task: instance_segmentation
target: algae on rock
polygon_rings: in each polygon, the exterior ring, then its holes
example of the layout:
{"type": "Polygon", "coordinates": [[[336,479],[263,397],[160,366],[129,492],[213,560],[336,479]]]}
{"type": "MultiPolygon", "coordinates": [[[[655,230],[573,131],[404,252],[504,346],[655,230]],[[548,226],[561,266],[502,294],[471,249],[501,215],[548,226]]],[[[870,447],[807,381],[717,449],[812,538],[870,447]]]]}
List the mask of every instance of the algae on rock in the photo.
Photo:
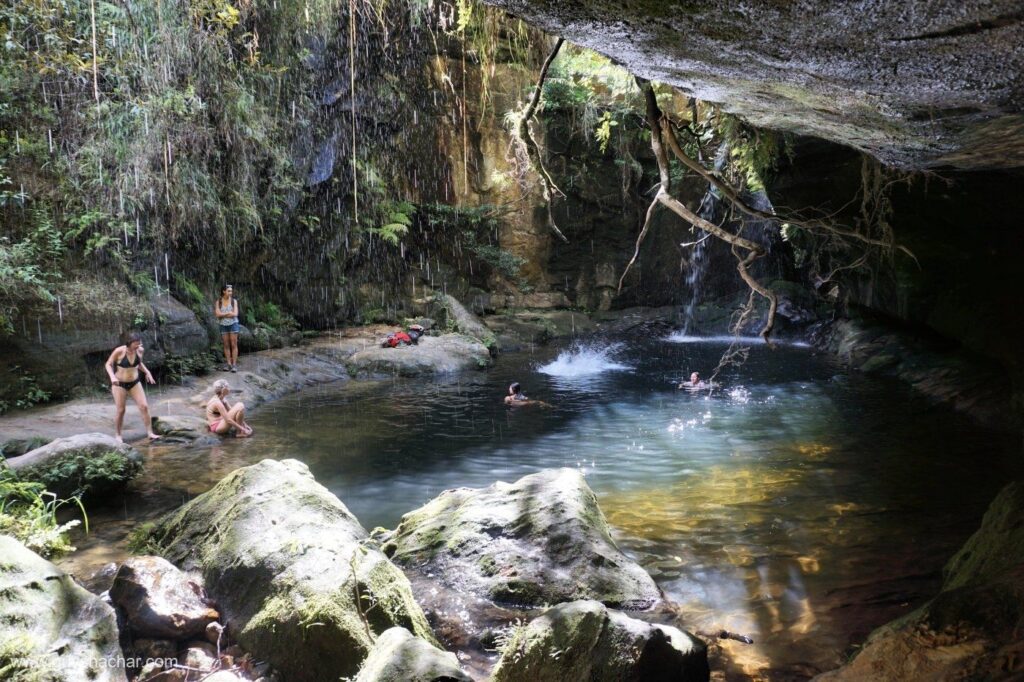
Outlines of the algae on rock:
{"type": "Polygon", "coordinates": [[[634,619],[594,601],[578,601],[559,605],[547,611],[528,625],[518,627],[503,648],[501,657],[493,672],[492,682],[560,682],[564,680],[587,680],[595,682],[701,682],[710,679],[706,648],[701,640],[672,626],[650,624],[634,619]]]}
{"type": "Polygon", "coordinates": [[[405,576],[368,542],[368,534],[340,500],[315,481],[306,466],[297,460],[266,461],[234,471],[208,491],[161,521],[151,534],[163,555],[181,568],[201,572],[210,595],[216,600],[227,623],[245,649],[259,653],[288,680],[316,682],[355,674],[380,632],[398,625],[433,643],[431,630],[405,576]]]}
{"type": "Polygon", "coordinates": [[[465,590],[500,604],[534,606],[591,598],[621,608],[648,608],[661,599],[661,592],[647,573],[617,548],[595,497],[578,470],[564,468],[541,471],[511,484],[501,482],[484,489],[462,488],[446,491],[426,505],[405,515],[397,529],[385,538],[384,551],[403,567],[432,575],[451,588],[465,590]]]}
{"type": "Polygon", "coordinates": [[[0,667],[0,679],[22,682],[78,682],[83,679],[98,682],[122,682],[126,679],[124,670],[116,664],[121,657],[115,612],[103,600],[76,584],[70,576],[8,536],[0,535],[0,667]]]}

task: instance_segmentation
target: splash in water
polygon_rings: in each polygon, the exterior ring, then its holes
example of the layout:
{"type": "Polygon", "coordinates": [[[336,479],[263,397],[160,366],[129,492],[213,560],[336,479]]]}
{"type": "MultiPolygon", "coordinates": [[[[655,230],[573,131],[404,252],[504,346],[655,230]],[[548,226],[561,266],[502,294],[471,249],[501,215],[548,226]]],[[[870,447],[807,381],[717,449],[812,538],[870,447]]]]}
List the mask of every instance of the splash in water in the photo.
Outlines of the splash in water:
{"type": "Polygon", "coordinates": [[[575,344],[572,348],[561,352],[555,360],[538,368],[539,372],[555,377],[565,378],[588,377],[609,371],[626,370],[633,368],[617,361],[612,357],[623,349],[623,344],[613,344],[598,346],[575,344]]]}

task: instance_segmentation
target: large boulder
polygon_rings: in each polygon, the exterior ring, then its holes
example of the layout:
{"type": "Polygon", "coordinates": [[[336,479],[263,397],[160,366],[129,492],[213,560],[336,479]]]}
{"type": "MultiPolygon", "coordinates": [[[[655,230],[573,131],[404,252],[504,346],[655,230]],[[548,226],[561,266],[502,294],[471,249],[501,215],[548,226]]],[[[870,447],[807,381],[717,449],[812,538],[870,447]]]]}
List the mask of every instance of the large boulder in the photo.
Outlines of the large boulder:
{"type": "Polygon", "coordinates": [[[346,362],[351,375],[374,375],[385,374],[405,376],[419,376],[449,373],[487,367],[493,362],[487,347],[477,339],[460,334],[447,334],[439,337],[427,336],[420,338],[418,344],[394,348],[371,347],[354,353],[346,362]]]}
{"type": "Polygon", "coordinates": [[[177,300],[165,293],[151,296],[149,302],[156,320],[157,338],[160,348],[167,356],[184,357],[205,352],[210,346],[207,331],[194,312],[177,300]]]}
{"type": "Polygon", "coordinates": [[[123,489],[131,479],[138,474],[142,466],[142,457],[133,447],[117,441],[114,437],[99,433],[87,433],[54,440],[21,456],[6,460],[7,465],[23,480],[41,482],[59,498],[66,498],[77,494],[97,498],[123,489]]]}
{"type": "Polygon", "coordinates": [[[420,508],[405,515],[397,529],[385,537],[384,551],[402,566],[434,577],[450,588],[465,591],[500,604],[536,606],[590,598],[618,608],[647,609],[661,599],[661,592],[649,575],[616,547],[595,496],[578,470],[565,468],[544,471],[524,477],[513,484],[499,482],[485,489],[461,488],[447,491],[420,508]]]}
{"type": "Polygon", "coordinates": [[[948,680],[1019,680],[1023,669],[1019,653],[1024,645],[1024,634],[1020,630],[1020,623],[1024,622],[1024,566],[1018,566],[996,580],[980,584],[973,583],[944,592],[912,613],[875,630],[853,659],[843,667],[814,678],[816,682],[859,682],[863,680],[876,680],[880,682],[899,682],[905,680],[931,680],[937,682],[948,680]]]}
{"type": "Polygon", "coordinates": [[[150,536],[162,549],[162,555],[185,570],[200,572],[232,635],[247,650],[256,652],[291,682],[319,681],[354,675],[373,646],[374,634],[399,625],[432,642],[433,638],[424,614],[415,601],[407,577],[367,542],[367,533],[342,502],[315,481],[305,465],[295,460],[265,461],[232,472],[211,489],[161,521],[150,536]]]}
{"type": "Polygon", "coordinates": [[[578,601],[553,607],[527,625],[516,628],[503,648],[501,657],[493,672],[492,682],[561,682],[567,680],[587,680],[591,682],[695,682],[709,680],[709,672],[706,647],[701,640],[672,626],[654,625],[634,619],[594,601],[578,601]]]}
{"type": "Polygon", "coordinates": [[[25,399],[28,393],[42,391],[52,399],[72,397],[80,387],[108,387],[109,382],[102,366],[113,349],[122,343],[127,332],[140,331],[145,348],[145,362],[154,371],[164,367],[168,357],[186,357],[207,351],[209,343],[204,326],[189,309],[175,299],[164,294],[145,299],[131,292],[124,284],[111,279],[90,279],[77,277],[60,283],[53,291],[61,306],[44,311],[24,311],[26,317],[16,321],[17,333],[4,336],[0,344],[0,399],[12,403],[25,399]]]}
{"type": "Polygon", "coordinates": [[[913,612],[874,631],[855,657],[847,665],[815,678],[824,682],[843,682],[866,679],[881,680],[986,680],[1019,679],[1024,669],[1019,653],[1024,647],[1024,634],[1019,627],[1024,619],[1024,486],[1016,481],[1004,488],[990,506],[979,529],[945,567],[946,580],[940,594],[913,612]]]}
{"type": "Polygon", "coordinates": [[[41,558],[10,537],[0,535],[0,677],[6,680],[35,680],[49,682],[123,682],[126,678],[123,667],[118,667],[122,653],[118,643],[118,632],[115,611],[101,599],[76,584],[71,577],[49,562],[41,558]]]}
{"type": "Polygon", "coordinates": [[[979,528],[944,568],[945,578],[943,589],[947,590],[993,578],[1018,565],[1024,565],[1024,482],[1016,481],[1004,487],[990,505],[979,528]]]}
{"type": "Polygon", "coordinates": [[[122,610],[134,635],[141,638],[178,640],[205,633],[206,627],[220,617],[206,598],[202,586],[160,556],[131,557],[120,566],[109,592],[112,602],[122,610]]]}
{"type": "Polygon", "coordinates": [[[442,294],[440,298],[442,304],[454,329],[459,332],[478,340],[490,349],[496,349],[494,334],[478,317],[464,306],[454,297],[448,294],[442,294]]]}
{"type": "Polygon", "coordinates": [[[385,631],[377,640],[374,646],[354,682],[471,682],[471,678],[460,668],[455,654],[443,651],[424,640],[416,637],[403,628],[396,627],[385,631]]]}

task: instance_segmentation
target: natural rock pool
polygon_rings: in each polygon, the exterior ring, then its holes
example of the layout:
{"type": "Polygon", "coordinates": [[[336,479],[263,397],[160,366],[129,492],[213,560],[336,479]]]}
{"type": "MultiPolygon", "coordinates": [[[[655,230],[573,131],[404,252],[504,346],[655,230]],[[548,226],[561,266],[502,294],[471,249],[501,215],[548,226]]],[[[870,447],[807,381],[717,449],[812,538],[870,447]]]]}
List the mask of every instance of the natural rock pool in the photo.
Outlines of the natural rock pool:
{"type": "Polygon", "coordinates": [[[770,668],[776,677],[798,678],[838,666],[871,629],[903,613],[938,591],[941,567],[977,526],[981,515],[1002,484],[1023,471],[1017,439],[978,429],[961,416],[930,406],[902,384],[846,372],[807,348],[753,346],[745,364],[723,370],[717,390],[689,393],[676,385],[694,369],[708,376],[727,346],[726,342],[683,340],[636,339],[573,353],[552,350],[502,355],[493,369],[437,379],[401,379],[321,385],[261,408],[253,417],[255,439],[227,441],[213,448],[153,447],[147,456],[147,468],[122,508],[92,513],[92,534],[76,541],[81,550],[62,563],[79,574],[124,554],[124,539],[131,528],[205,490],[230,471],[265,458],[298,457],[368,527],[394,527],[401,516],[453,486],[482,487],[551,467],[579,467],[595,492],[623,550],[637,558],[679,608],[680,626],[701,633],[725,629],[752,637],[755,644],[723,643],[735,670],[752,674],[770,668]],[[551,402],[551,407],[506,408],[501,402],[511,380],[521,381],[528,396],[551,402]]]}

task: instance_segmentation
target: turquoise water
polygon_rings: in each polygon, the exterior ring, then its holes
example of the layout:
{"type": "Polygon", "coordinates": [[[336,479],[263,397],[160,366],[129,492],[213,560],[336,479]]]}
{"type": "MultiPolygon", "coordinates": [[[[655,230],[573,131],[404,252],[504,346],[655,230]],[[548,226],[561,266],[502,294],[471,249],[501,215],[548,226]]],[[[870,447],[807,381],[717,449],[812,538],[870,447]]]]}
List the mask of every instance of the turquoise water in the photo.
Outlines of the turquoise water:
{"type": "Polygon", "coordinates": [[[494,369],[437,380],[397,380],[318,386],[259,409],[252,420],[258,436],[205,449],[155,449],[140,488],[115,515],[93,519],[100,531],[86,541],[81,561],[96,561],[116,555],[127,528],[204,490],[231,469],[269,457],[294,457],[307,462],[318,480],[338,495],[366,527],[394,527],[402,515],[452,486],[482,487],[549,467],[576,467],[585,473],[623,549],[643,564],[677,605],[681,625],[700,633],[726,629],[753,637],[754,645],[725,642],[722,655],[739,677],[773,671],[776,678],[801,678],[842,663],[849,649],[877,625],[906,612],[939,589],[941,567],[976,527],[985,507],[1006,480],[1021,473],[1019,442],[975,428],[966,419],[929,405],[900,384],[847,373],[805,348],[753,346],[745,364],[722,371],[716,390],[691,393],[676,387],[694,369],[708,376],[727,346],[723,343],[631,342],[556,357],[556,351],[501,356],[494,369]],[[501,399],[513,379],[551,407],[507,408],[501,399]]]}

